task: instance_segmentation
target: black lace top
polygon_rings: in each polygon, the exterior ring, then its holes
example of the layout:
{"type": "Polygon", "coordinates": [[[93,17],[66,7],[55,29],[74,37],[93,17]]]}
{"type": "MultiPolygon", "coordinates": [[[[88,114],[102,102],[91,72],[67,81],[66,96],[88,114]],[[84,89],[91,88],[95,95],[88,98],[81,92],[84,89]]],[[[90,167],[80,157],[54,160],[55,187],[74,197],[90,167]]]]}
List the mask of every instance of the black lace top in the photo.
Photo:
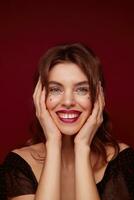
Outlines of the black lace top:
{"type": "MultiPolygon", "coordinates": [[[[130,147],[120,152],[116,158],[108,163],[107,167],[104,174],[103,178],[97,185],[97,187],[101,200],[134,200],[134,150],[130,147]]],[[[21,157],[17,154],[12,152],[10,152],[7,156],[3,164],[3,173],[5,172],[5,182],[6,188],[5,186],[6,191],[5,191],[8,197],[14,197],[27,194],[35,194],[37,189],[38,183],[30,165],[21,157]]],[[[1,184],[3,187],[4,181],[1,184]]]]}

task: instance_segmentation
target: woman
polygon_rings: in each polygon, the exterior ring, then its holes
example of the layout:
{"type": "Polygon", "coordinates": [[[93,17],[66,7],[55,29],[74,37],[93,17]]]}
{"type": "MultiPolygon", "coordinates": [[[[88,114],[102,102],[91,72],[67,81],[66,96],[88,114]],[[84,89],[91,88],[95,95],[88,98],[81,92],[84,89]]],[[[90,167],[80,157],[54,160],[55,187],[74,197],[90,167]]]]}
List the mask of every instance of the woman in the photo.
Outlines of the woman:
{"type": "Polygon", "coordinates": [[[119,143],[113,139],[110,133],[111,129],[109,117],[105,109],[104,91],[104,81],[100,61],[90,49],[81,44],[69,44],[54,47],[48,50],[46,54],[41,58],[39,66],[39,79],[34,92],[33,97],[36,110],[36,114],[41,126],[41,130],[40,141],[34,143],[26,147],[14,150],[7,155],[4,163],[7,186],[7,195],[9,199],[14,200],[101,200],[115,200],[119,199],[123,200],[134,199],[134,152],[132,148],[125,144],[119,143]]]}

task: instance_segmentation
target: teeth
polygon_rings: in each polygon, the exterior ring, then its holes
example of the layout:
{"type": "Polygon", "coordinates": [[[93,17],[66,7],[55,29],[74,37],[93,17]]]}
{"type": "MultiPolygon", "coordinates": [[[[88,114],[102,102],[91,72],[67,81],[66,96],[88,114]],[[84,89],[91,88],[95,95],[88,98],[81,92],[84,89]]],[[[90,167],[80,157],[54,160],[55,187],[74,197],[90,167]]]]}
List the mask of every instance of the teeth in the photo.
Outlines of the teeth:
{"type": "Polygon", "coordinates": [[[68,114],[58,113],[59,117],[64,118],[75,118],[79,116],[78,114],[68,114]]]}

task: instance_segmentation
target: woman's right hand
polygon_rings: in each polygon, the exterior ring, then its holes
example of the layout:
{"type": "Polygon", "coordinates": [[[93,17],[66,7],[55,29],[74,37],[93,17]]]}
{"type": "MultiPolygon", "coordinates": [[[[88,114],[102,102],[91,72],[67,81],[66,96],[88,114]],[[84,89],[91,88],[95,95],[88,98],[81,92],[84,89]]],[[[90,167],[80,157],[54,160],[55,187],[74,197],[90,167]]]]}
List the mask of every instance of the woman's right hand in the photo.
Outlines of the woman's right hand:
{"type": "Polygon", "coordinates": [[[62,136],[59,129],[58,128],[52,118],[48,110],[47,110],[45,101],[46,95],[46,91],[45,86],[42,91],[42,85],[40,79],[39,79],[37,84],[35,88],[34,94],[33,95],[33,99],[36,111],[36,115],[41,125],[44,132],[44,134],[48,143],[49,141],[56,142],[61,142],[61,138],[62,136]]]}

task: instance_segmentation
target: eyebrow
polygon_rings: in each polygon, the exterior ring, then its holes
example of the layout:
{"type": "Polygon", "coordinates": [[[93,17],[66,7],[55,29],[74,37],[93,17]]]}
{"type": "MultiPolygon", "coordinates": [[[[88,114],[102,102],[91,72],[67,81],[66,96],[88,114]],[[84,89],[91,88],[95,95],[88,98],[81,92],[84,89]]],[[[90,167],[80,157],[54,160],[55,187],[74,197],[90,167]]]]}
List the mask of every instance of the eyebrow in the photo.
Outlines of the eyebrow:
{"type": "MultiPolygon", "coordinates": [[[[76,86],[86,85],[84,84],[89,85],[89,82],[87,81],[81,81],[83,82],[79,82],[74,85],[76,86]]],[[[62,84],[56,81],[50,81],[49,80],[48,85],[52,84],[56,84],[57,85],[62,86],[62,84]]]]}

